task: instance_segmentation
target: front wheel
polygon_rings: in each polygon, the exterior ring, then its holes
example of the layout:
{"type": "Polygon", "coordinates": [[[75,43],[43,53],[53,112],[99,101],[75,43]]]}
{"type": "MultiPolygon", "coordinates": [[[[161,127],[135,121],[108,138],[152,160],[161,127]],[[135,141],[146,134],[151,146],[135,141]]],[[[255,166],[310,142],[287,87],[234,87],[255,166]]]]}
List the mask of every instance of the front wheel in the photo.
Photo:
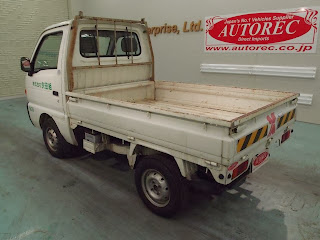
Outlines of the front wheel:
{"type": "Polygon", "coordinates": [[[61,134],[56,124],[52,118],[48,118],[44,123],[42,128],[43,132],[43,138],[46,146],[51,155],[58,158],[62,158],[67,157],[68,153],[70,153],[71,149],[72,146],[68,143],[66,141],[62,135],[61,134]]]}
{"type": "Polygon", "coordinates": [[[141,160],[136,168],[135,175],[135,181],[137,190],[143,202],[150,210],[158,215],[166,217],[170,217],[177,213],[181,208],[186,200],[186,189],[185,184],[183,184],[184,179],[181,175],[179,170],[175,162],[163,156],[156,155],[154,156],[148,156],[141,160]]]}

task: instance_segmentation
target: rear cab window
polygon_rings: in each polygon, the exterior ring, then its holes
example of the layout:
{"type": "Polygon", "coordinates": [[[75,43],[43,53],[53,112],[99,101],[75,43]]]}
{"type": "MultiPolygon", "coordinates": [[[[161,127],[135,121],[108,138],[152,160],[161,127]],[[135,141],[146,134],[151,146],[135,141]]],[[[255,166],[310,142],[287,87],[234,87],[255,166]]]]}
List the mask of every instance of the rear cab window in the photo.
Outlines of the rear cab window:
{"type": "Polygon", "coordinates": [[[116,31],[116,37],[113,30],[98,30],[98,38],[96,30],[81,30],[80,33],[80,53],[84,58],[98,57],[98,52],[100,57],[114,57],[117,55],[118,57],[125,56],[139,56],[141,53],[141,48],[139,40],[137,34],[133,32],[129,32],[125,31],[116,31]],[[132,43],[132,49],[130,48],[132,43]]]}

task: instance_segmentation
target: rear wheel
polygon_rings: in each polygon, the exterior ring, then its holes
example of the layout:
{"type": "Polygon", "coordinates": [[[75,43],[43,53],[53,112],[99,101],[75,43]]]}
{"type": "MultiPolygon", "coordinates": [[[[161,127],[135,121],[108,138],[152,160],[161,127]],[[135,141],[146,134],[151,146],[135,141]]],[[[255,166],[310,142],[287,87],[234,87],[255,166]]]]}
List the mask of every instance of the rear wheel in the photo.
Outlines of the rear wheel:
{"type": "Polygon", "coordinates": [[[43,133],[43,138],[46,146],[51,155],[58,158],[63,158],[68,156],[68,155],[71,151],[72,145],[66,142],[64,138],[61,134],[57,126],[52,118],[48,118],[44,123],[42,127],[43,133]]]}
{"type": "Polygon", "coordinates": [[[187,189],[183,183],[184,179],[181,175],[179,170],[175,162],[163,156],[157,155],[153,156],[148,156],[141,160],[136,168],[135,175],[135,181],[138,192],[143,202],[150,210],[158,215],[166,217],[170,217],[179,211],[184,204],[186,200],[187,189]]]}
{"type": "Polygon", "coordinates": [[[170,199],[170,191],[168,183],[165,177],[158,171],[154,169],[146,169],[143,173],[141,178],[141,182],[142,188],[144,194],[152,204],[158,207],[164,207],[169,203],[170,199]]]}

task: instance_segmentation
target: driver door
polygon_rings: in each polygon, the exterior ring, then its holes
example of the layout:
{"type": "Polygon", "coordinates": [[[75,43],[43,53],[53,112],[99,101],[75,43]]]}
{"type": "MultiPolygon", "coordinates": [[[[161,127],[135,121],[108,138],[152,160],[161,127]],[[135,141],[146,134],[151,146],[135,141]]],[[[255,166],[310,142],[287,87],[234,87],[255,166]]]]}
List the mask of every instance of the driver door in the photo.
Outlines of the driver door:
{"type": "Polygon", "coordinates": [[[31,68],[33,68],[33,73],[28,76],[26,80],[26,85],[28,101],[36,106],[44,107],[51,110],[52,115],[60,114],[64,112],[63,108],[62,93],[61,91],[62,87],[62,76],[61,72],[62,58],[61,60],[62,46],[63,30],[58,28],[47,32],[42,36],[31,62],[31,68]]]}

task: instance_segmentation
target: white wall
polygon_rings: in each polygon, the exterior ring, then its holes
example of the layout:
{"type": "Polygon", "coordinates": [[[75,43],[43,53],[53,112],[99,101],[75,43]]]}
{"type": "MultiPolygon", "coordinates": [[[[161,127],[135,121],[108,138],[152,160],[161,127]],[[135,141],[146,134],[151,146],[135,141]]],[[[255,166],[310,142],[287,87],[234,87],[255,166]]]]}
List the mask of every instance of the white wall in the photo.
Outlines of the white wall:
{"type": "MultiPolygon", "coordinates": [[[[299,105],[298,120],[320,124],[320,78],[319,74],[320,64],[320,51],[319,46],[316,54],[280,54],[226,53],[204,53],[204,32],[192,32],[194,33],[164,34],[152,38],[155,55],[156,71],[156,79],[161,80],[188,82],[256,88],[276,89],[303,93],[314,94],[312,106],[299,105]],[[259,76],[224,74],[200,73],[200,63],[237,64],[306,67],[312,66],[317,67],[317,79],[309,79],[259,76]]],[[[85,15],[91,15],[118,18],[137,19],[145,17],[148,22],[149,26],[159,26],[165,23],[178,25],[181,32],[184,21],[192,21],[203,20],[207,16],[223,15],[291,8],[297,8],[305,6],[319,6],[319,0],[293,0],[289,1],[283,0],[271,0],[267,1],[257,0],[236,0],[220,1],[216,0],[188,1],[179,0],[171,1],[167,0],[155,1],[138,0],[134,1],[102,0],[81,1],[71,0],[72,10],[72,15],[77,14],[79,10],[83,10],[85,15]]]]}
{"type": "Polygon", "coordinates": [[[20,70],[20,56],[30,57],[39,36],[43,29],[49,25],[69,19],[68,18],[68,2],[65,0],[35,0],[31,1],[25,0],[14,1],[4,0],[0,0],[0,30],[1,34],[0,43],[0,94],[0,98],[3,97],[15,96],[24,94],[25,85],[24,80],[25,73],[20,70]]]}

